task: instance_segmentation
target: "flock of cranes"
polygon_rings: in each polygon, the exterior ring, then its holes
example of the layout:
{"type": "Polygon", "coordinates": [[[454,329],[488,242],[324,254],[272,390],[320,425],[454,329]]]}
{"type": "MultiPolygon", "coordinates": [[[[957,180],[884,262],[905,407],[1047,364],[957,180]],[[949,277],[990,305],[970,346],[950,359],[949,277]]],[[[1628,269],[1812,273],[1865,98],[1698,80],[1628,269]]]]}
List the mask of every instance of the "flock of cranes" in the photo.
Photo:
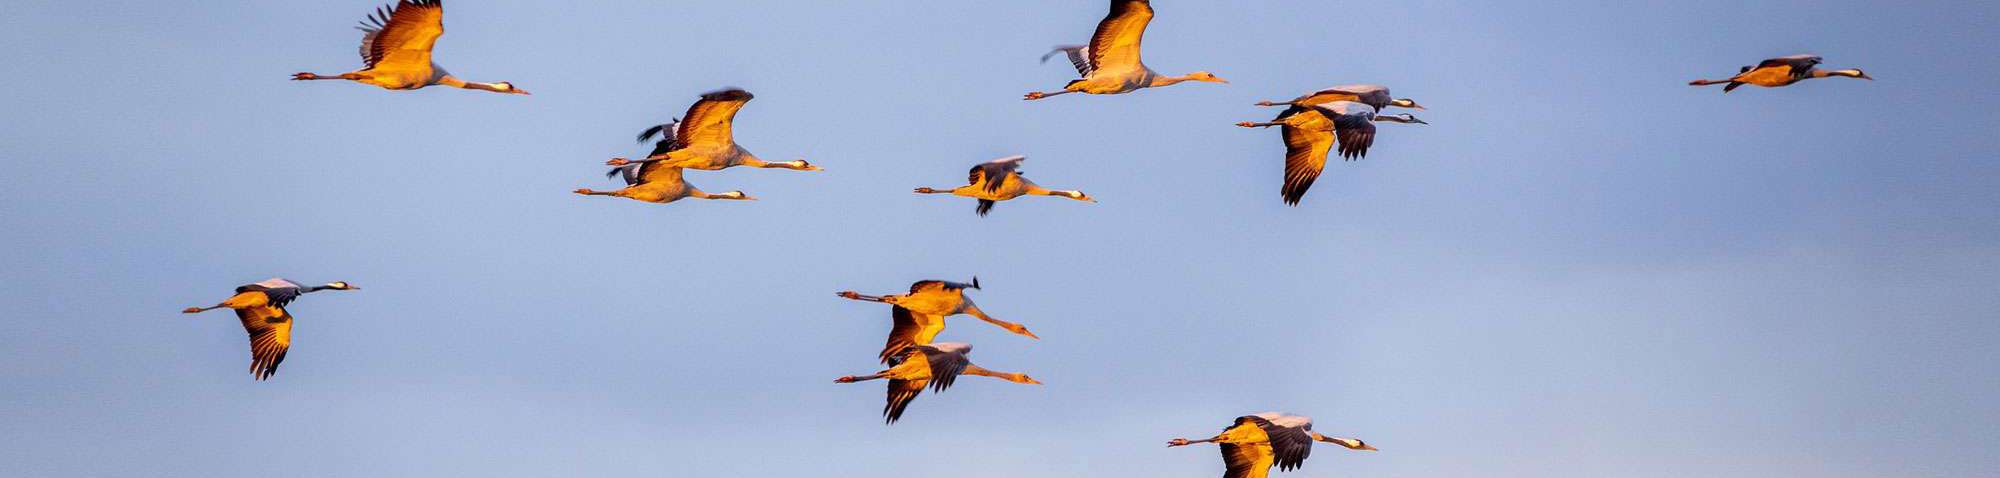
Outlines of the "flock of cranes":
{"type": "MultiPolygon", "coordinates": [[[[1026,374],[990,370],[970,363],[971,344],[935,341],[951,316],[968,315],[1024,337],[1039,339],[1023,325],[990,317],[964,293],[981,287],[976,277],[969,283],[929,280],[913,283],[906,294],[872,296],[844,290],[838,297],[891,305],[891,329],[877,359],[889,367],[868,375],[839,377],[838,384],[888,379],[886,404],[881,412],[887,424],[899,421],[912,401],[926,389],[942,393],[961,375],[985,376],[1022,384],[1041,384],[1026,374]]],[[[755,200],[743,191],[708,193],[686,181],[685,170],[717,170],[739,166],[816,172],[822,169],[802,159],[774,162],[763,160],[736,143],[731,129],[736,113],[755,96],[746,90],[730,88],[704,94],[680,119],[645,129],[638,138],[641,143],[658,138],[649,156],[639,160],[612,158],[607,176],[621,178],[626,186],[613,192],[577,188],[576,194],[617,197],[666,204],[684,199],[755,200]]],[[[1409,113],[1382,113],[1388,107],[1424,110],[1415,100],[1393,97],[1383,85],[1357,84],[1326,88],[1283,101],[1262,101],[1255,105],[1286,107],[1271,122],[1238,122],[1243,127],[1280,127],[1286,148],[1281,198],[1295,207],[1323,170],[1330,152],[1349,160],[1365,157],[1378,131],[1374,123],[1428,124],[1409,113]]],[[[361,24],[363,69],[336,75],[296,73],[293,80],[349,80],[393,90],[410,90],[439,85],[507,94],[530,94],[508,82],[485,83],[460,80],[431,61],[431,49],[443,32],[441,0],[402,0],[396,5],[378,9],[361,24]]],[[[1058,91],[1027,93],[1024,99],[1035,100],[1071,93],[1118,94],[1189,81],[1227,83],[1204,70],[1177,77],[1158,74],[1141,62],[1141,38],[1155,11],[1148,0],[1110,0],[1110,10],[1086,45],[1059,46],[1041,58],[1045,62],[1057,53],[1065,54],[1081,76],[1058,91]]],[[[1320,435],[1307,417],[1271,412],[1241,416],[1215,437],[1200,440],[1173,439],[1168,446],[1218,443],[1226,465],[1225,478],[1265,477],[1273,467],[1285,471],[1301,467],[1315,442],[1327,442],[1353,450],[1376,450],[1361,440],[1320,435]]],[[[235,311],[251,340],[251,373],[257,381],[271,378],[285,358],[290,345],[293,317],[284,307],[309,292],[360,289],[342,281],[309,287],[290,280],[276,278],[237,287],[233,296],[213,306],[186,308],[188,314],[226,307],[235,311]]],[[[915,188],[919,194],[948,194],[978,199],[977,214],[985,216],[997,202],[1032,195],[1096,202],[1082,191],[1047,189],[1029,180],[1019,171],[1025,156],[1010,156],[972,166],[966,185],[948,189],[915,188]]],[[[1690,85],[1726,84],[1725,93],[1745,84],[1780,88],[1806,79],[1833,77],[1873,79],[1858,69],[1820,70],[1818,55],[1795,55],[1766,60],[1724,80],[1694,80],[1690,85]]]]}

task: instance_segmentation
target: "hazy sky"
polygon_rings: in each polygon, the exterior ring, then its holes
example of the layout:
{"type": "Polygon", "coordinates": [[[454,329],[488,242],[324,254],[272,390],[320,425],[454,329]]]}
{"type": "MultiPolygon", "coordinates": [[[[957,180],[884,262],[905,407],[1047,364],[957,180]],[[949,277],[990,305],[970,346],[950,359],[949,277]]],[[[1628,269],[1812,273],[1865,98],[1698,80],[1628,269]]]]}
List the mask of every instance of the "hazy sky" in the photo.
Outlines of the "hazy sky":
{"type": "Polygon", "coordinates": [[[335,73],[357,68],[355,24],[374,2],[24,2],[0,16],[0,59],[10,66],[0,101],[0,426],[0,474],[24,476],[700,476],[1215,477],[1223,469],[1215,447],[1163,448],[1167,438],[1210,436],[1240,414],[1277,409],[1315,416],[1318,431],[1367,439],[1380,453],[1321,446],[1298,476],[1992,476],[2000,421],[2000,134],[1994,2],[1664,2],[1660,5],[1160,0],[1144,51],[1160,72],[1213,71],[1233,84],[1193,83],[1124,95],[1018,99],[1074,78],[1068,65],[1034,61],[1051,45],[1086,41],[1105,2],[451,1],[436,59],[464,79],[514,82],[535,96],[286,81],[293,71],[335,73]],[[977,276],[979,304],[1042,335],[1038,342],[960,318],[940,339],[976,343],[975,363],[1035,375],[1040,388],[975,377],[918,399],[899,425],[881,425],[882,384],[834,385],[833,377],[873,371],[889,310],[833,297],[834,291],[895,292],[916,279],[977,276]],[[758,95],[738,116],[737,140],[768,159],[808,158],[827,171],[737,170],[688,174],[709,191],[743,189],[763,200],[653,204],[569,194],[574,187],[611,188],[601,161],[645,152],[632,134],[677,115],[701,92],[733,84],[758,95]],[[1331,164],[1299,208],[1281,205],[1279,132],[1229,126],[1276,113],[1250,103],[1350,82],[1381,83],[1428,106],[1428,126],[1386,125],[1368,160],[1331,164]],[[271,382],[252,381],[245,335],[231,313],[178,314],[271,275],[365,287],[300,299],[292,354],[271,382]],[[1015,153],[1041,184],[1086,190],[1101,204],[1027,197],[976,218],[971,199],[912,195],[911,187],[957,185],[971,164],[1015,153]],[[1862,67],[1879,80],[1820,79],[1781,89],[1685,87],[1770,56],[1821,53],[1831,68],[1862,67]]]}

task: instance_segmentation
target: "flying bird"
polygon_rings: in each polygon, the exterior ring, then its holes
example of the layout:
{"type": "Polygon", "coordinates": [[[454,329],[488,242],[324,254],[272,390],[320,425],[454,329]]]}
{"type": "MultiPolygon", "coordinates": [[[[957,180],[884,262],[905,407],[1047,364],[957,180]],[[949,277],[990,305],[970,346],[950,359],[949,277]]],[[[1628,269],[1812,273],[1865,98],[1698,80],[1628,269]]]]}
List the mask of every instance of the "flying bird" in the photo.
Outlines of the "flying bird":
{"type": "Polygon", "coordinates": [[[1041,58],[1044,63],[1057,53],[1064,53],[1082,78],[1070,82],[1060,91],[1027,93],[1023,99],[1033,100],[1075,92],[1094,94],[1122,94],[1145,88],[1166,86],[1188,81],[1223,83],[1228,82],[1206,71],[1198,71],[1182,76],[1164,76],[1145,66],[1141,60],[1141,40],[1154,12],[1148,0],[1110,0],[1110,12],[1098,25],[1088,45],[1057,46],[1041,58]]]}
{"type": "Polygon", "coordinates": [[[1300,468],[1310,453],[1314,441],[1333,443],[1354,450],[1377,450],[1359,439],[1326,436],[1312,430],[1311,418],[1274,412],[1266,412],[1253,415],[1238,417],[1233,424],[1214,437],[1200,440],[1177,438],[1168,442],[1169,447],[1211,442],[1219,443],[1226,466],[1225,478],[1267,478],[1270,467],[1277,466],[1282,472],[1300,468]]]}
{"type": "Polygon", "coordinates": [[[1374,121],[1386,122],[1428,124],[1408,113],[1381,115],[1371,106],[1353,101],[1337,101],[1309,107],[1292,106],[1271,122],[1241,122],[1236,125],[1244,127],[1260,127],[1281,126],[1281,134],[1287,148],[1284,177],[1281,194],[1286,204],[1296,206],[1324,168],[1329,151],[1338,141],[1341,156],[1349,160],[1364,157],[1373,140],[1375,130],[1374,121]]]}
{"type": "MultiPolygon", "coordinates": [[[[622,177],[627,186],[619,191],[596,191],[586,188],[576,190],[576,194],[614,196],[664,204],[690,197],[704,199],[755,200],[741,191],[733,191],[717,194],[706,193],[685,181],[683,168],[664,166],[660,161],[617,166],[606,173],[607,177],[622,177]]],[[[652,154],[657,155],[668,153],[678,148],[675,130],[680,121],[676,120],[667,124],[650,127],[640,133],[637,140],[642,143],[654,137],[659,137],[652,154]]]]}
{"type": "Polygon", "coordinates": [[[967,356],[971,351],[971,345],[962,343],[937,343],[907,347],[892,356],[890,368],[865,376],[845,376],[835,379],[835,383],[853,383],[885,378],[890,380],[887,390],[887,402],[883,410],[885,423],[892,424],[899,420],[907,407],[926,387],[940,393],[953,385],[957,377],[963,374],[998,378],[1017,383],[1038,385],[1042,383],[1024,374],[989,370],[970,363],[967,356]]]}
{"type": "Polygon", "coordinates": [[[1425,109],[1410,98],[1396,99],[1391,97],[1388,87],[1372,84],[1352,84],[1326,88],[1286,101],[1259,101],[1256,106],[1291,106],[1304,107],[1336,101],[1353,101],[1367,104],[1379,110],[1391,106],[1421,110],[1425,109]]]}
{"type": "Polygon", "coordinates": [[[1738,75],[1722,80],[1699,79],[1689,82],[1693,86],[1703,86],[1717,84],[1726,84],[1722,90],[1726,93],[1745,84],[1749,84],[1764,87],[1781,87],[1790,85],[1806,79],[1832,77],[1847,77],[1874,80],[1860,69],[1824,70],[1815,67],[1824,60],[1820,56],[1805,54],[1768,59],[1755,66],[1743,66],[1738,75]]]}
{"type": "Polygon", "coordinates": [[[184,313],[194,314],[218,308],[229,308],[235,311],[249,336],[252,356],[249,370],[256,380],[264,380],[273,375],[286,356],[291,340],[293,318],[284,307],[304,294],[324,290],[359,290],[342,280],[319,286],[307,287],[283,278],[273,278],[237,287],[233,296],[214,306],[206,307],[191,307],[184,309],[184,313]]]}
{"type": "Polygon", "coordinates": [[[1025,160],[1025,156],[1016,155],[998,159],[974,166],[969,173],[968,184],[950,189],[916,188],[914,192],[924,194],[950,194],[978,199],[977,215],[986,216],[997,202],[1013,199],[1026,195],[1036,195],[1062,197],[1081,201],[1096,202],[1095,199],[1080,191],[1072,190],[1052,190],[1041,187],[1023,176],[1019,170],[1020,164],[1025,160]]]}
{"type": "Polygon", "coordinates": [[[671,137],[676,144],[670,151],[658,152],[642,160],[634,161],[623,158],[613,158],[605,164],[614,166],[661,163],[670,167],[705,170],[716,170],[737,166],[817,171],[822,169],[802,159],[782,162],[768,162],[760,159],[736,143],[733,138],[733,119],[739,110],[755,96],[742,89],[730,88],[704,94],[683,116],[671,137]]]}
{"type": "Polygon", "coordinates": [[[396,6],[379,8],[357,27],[364,35],[359,51],[364,63],[363,69],[347,73],[327,75],[306,72],[296,73],[292,80],[349,80],[393,90],[412,90],[440,84],[453,87],[511,94],[530,94],[508,82],[485,83],[460,80],[432,61],[432,48],[443,33],[441,0],[401,0],[396,6]]]}
{"type": "Polygon", "coordinates": [[[911,346],[930,344],[937,335],[945,329],[945,317],[962,314],[970,315],[1016,334],[1039,339],[1023,325],[992,318],[963,294],[965,289],[979,289],[978,279],[975,277],[970,284],[938,280],[925,280],[912,283],[908,294],[875,296],[863,295],[853,291],[843,291],[836,294],[840,297],[857,300],[892,304],[892,329],[879,358],[886,364],[891,362],[894,355],[911,346]]]}

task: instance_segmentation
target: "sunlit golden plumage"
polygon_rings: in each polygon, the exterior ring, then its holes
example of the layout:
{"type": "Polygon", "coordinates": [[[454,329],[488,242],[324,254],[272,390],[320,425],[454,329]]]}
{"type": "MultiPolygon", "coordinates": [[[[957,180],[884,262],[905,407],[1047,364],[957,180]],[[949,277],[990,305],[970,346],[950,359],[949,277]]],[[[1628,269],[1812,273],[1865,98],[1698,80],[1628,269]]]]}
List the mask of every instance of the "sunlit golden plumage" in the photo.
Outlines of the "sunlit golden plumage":
{"type": "Polygon", "coordinates": [[[1266,412],[1257,414],[1238,417],[1232,424],[1214,437],[1198,440],[1178,438],[1169,441],[1167,446],[1172,447],[1201,443],[1218,443],[1225,463],[1225,478],[1255,478],[1266,477],[1274,466],[1282,472],[1300,468],[1310,455],[1313,442],[1327,442],[1351,449],[1373,451],[1374,447],[1358,439],[1326,436],[1313,431],[1311,418],[1274,412],[1266,412]]]}
{"type": "Polygon", "coordinates": [[[968,357],[972,347],[963,343],[938,343],[929,345],[914,345],[898,350],[890,359],[890,368],[865,376],[844,376],[836,379],[835,383],[853,383],[879,379],[888,379],[886,403],[882,412],[886,423],[892,424],[899,420],[910,403],[927,387],[936,392],[941,392],[952,386],[960,374],[992,377],[1023,384],[1042,384],[1025,374],[990,370],[971,364],[968,357]]]}
{"type": "Polygon", "coordinates": [[[1094,198],[1078,190],[1053,190],[1042,187],[1023,176],[1018,168],[1026,157],[1017,155],[998,159],[973,166],[969,172],[967,185],[949,189],[939,189],[927,187],[916,188],[915,192],[922,194],[947,194],[978,199],[977,215],[986,216],[998,201],[1004,201],[1028,195],[1053,196],[1088,202],[1096,202],[1094,198]]]}
{"type": "Polygon", "coordinates": [[[773,162],[764,161],[737,144],[733,138],[733,118],[755,96],[749,92],[735,87],[704,94],[682,117],[675,135],[675,147],[669,152],[652,155],[639,161],[633,161],[622,158],[613,158],[606,164],[616,166],[643,163],[660,163],[672,167],[703,170],[716,170],[739,166],[788,169],[806,171],[818,171],[822,169],[802,159],[793,161],[773,162]]]}
{"type": "Polygon", "coordinates": [[[1341,156],[1349,160],[1363,158],[1373,142],[1375,134],[1374,121],[1426,124],[1410,114],[1378,115],[1373,107],[1363,103],[1342,100],[1321,104],[1290,107],[1271,122],[1239,122],[1237,126],[1250,127],[1280,126],[1282,138],[1287,148],[1281,196],[1286,204],[1296,206],[1324,169],[1328,154],[1338,144],[1341,156]]]}
{"type": "Polygon", "coordinates": [[[1717,80],[1702,79],[1691,81],[1689,85],[1698,86],[1725,84],[1723,91],[1726,93],[1746,84],[1769,88],[1787,86],[1806,79],[1833,77],[1846,77],[1873,80],[1860,69],[1822,70],[1815,67],[1824,60],[1816,55],[1803,54],[1774,58],[1765,60],[1754,66],[1744,66],[1738,74],[1727,79],[1717,80]]]}
{"type": "Polygon", "coordinates": [[[249,337],[252,360],[249,369],[255,379],[264,380],[273,375],[286,356],[291,343],[293,318],[284,307],[303,294],[323,290],[350,290],[359,289],[344,282],[336,282],[314,287],[305,287],[281,278],[273,278],[261,282],[239,286],[231,297],[214,306],[186,308],[183,312],[193,314],[217,308],[230,308],[236,313],[249,337]]]}
{"type": "Polygon", "coordinates": [[[979,289],[979,281],[975,277],[970,284],[938,280],[926,280],[912,283],[907,294],[875,296],[864,295],[853,291],[843,291],[836,294],[841,297],[856,300],[892,304],[892,329],[879,356],[883,363],[889,363],[893,355],[911,346],[929,344],[945,327],[945,317],[962,314],[970,315],[1016,334],[1032,338],[1040,338],[1021,325],[991,317],[964,295],[964,289],[979,289]]]}
{"type": "Polygon", "coordinates": [[[1144,88],[1167,86],[1187,81],[1223,83],[1228,82],[1205,71],[1198,71],[1182,76],[1163,76],[1144,65],[1141,56],[1141,46],[1145,30],[1155,14],[1149,0],[1111,0],[1109,13],[1098,25],[1088,45],[1058,46],[1041,58],[1045,62],[1056,53],[1065,53],[1082,78],[1072,81],[1058,92],[1029,92],[1023,99],[1033,100],[1075,92],[1094,94],[1122,94],[1144,88]]]}
{"type": "Polygon", "coordinates": [[[444,30],[442,23],[442,0],[403,0],[391,7],[379,8],[358,27],[365,34],[359,51],[364,63],[364,69],[335,75],[326,75],[304,72],[294,74],[292,80],[349,80],[393,90],[413,90],[439,84],[461,88],[512,94],[530,94],[506,82],[487,83],[464,81],[453,76],[432,61],[432,50],[444,30]]]}

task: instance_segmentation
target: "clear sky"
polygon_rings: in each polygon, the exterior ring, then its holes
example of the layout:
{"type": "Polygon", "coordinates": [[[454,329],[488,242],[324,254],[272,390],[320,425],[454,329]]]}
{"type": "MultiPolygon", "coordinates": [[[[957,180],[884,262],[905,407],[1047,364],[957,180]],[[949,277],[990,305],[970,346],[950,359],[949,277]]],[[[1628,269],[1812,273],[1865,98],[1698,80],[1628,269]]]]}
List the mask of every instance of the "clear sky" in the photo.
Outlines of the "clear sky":
{"type": "Polygon", "coordinates": [[[682,1],[450,2],[436,59],[464,79],[514,82],[535,96],[286,81],[291,72],[355,69],[356,22],[374,2],[27,2],[0,17],[6,77],[0,118],[0,474],[24,476],[873,476],[917,472],[965,477],[1219,476],[1214,447],[1164,448],[1168,438],[1209,436],[1240,414],[1277,409],[1315,416],[1318,431],[1363,438],[1383,451],[1363,454],[1323,445],[1297,476],[1989,476],[2000,468],[2000,351],[2000,135],[1994,2],[1659,2],[1654,6],[1492,2],[1158,1],[1145,58],[1160,72],[1214,71],[1232,84],[1193,83],[1124,95],[1018,99],[1073,79],[1069,66],[1035,61],[1051,45],[1086,41],[1104,1],[902,2],[682,1]],[[881,425],[882,386],[831,384],[840,375],[870,372],[889,321],[886,307],[835,298],[834,291],[895,292],[916,279],[976,276],[979,304],[1042,335],[1038,342],[959,318],[941,339],[976,343],[975,363],[1034,374],[1040,388],[978,378],[918,399],[899,425],[881,425]],[[713,191],[744,189],[762,201],[655,204],[571,195],[574,187],[611,188],[601,161],[645,152],[631,137],[723,85],[757,94],[737,119],[738,142],[771,160],[806,157],[827,170],[690,172],[691,182],[713,191]],[[1331,164],[1299,208],[1281,205],[1279,133],[1229,126],[1275,113],[1250,103],[1356,81],[1383,84],[1426,105],[1429,126],[1386,125],[1367,160],[1331,164]],[[292,354],[271,382],[250,380],[246,339],[232,313],[178,314],[271,275],[364,287],[300,299],[292,354]],[[1022,198],[975,218],[972,199],[912,195],[911,187],[956,185],[972,163],[1025,153],[1025,172],[1045,185],[1084,189],[1102,203],[1022,198]],[[1806,51],[1880,80],[1817,79],[1784,89],[1685,87],[1765,58],[1806,51]]]}

